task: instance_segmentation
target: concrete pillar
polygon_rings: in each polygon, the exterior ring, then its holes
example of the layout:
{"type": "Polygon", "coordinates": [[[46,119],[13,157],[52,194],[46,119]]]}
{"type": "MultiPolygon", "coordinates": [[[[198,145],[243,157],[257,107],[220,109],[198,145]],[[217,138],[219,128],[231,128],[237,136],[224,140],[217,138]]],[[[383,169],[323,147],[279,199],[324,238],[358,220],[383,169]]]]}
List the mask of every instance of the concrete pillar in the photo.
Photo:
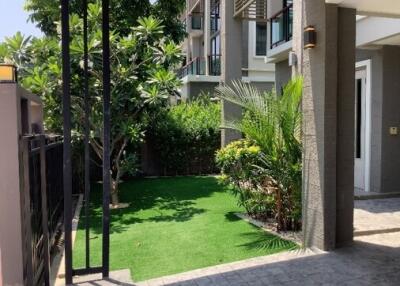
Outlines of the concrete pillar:
{"type": "Polygon", "coordinates": [[[2,281],[0,281],[0,285],[24,285],[23,276],[22,230],[22,225],[20,193],[20,167],[19,163],[21,159],[19,152],[19,137],[21,130],[21,124],[20,113],[21,105],[18,99],[18,88],[16,84],[0,84],[0,133],[2,136],[0,143],[0,241],[2,281]]]}
{"type": "MultiPolygon", "coordinates": [[[[241,19],[233,17],[234,13],[234,1],[230,0],[221,0],[221,15],[222,19],[221,36],[221,60],[222,70],[221,79],[224,84],[229,84],[234,80],[242,80],[242,24],[241,19]]],[[[223,101],[222,104],[222,123],[237,120],[241,117],[242,111],[240,107],[231,103],[223,101]]],[[[222,129],[221,143],[223,147],[231,142],[241,138],[240,132],[228,129],[222,129]]]]}
{"type": "Polygon", "coordinates": [[[31,94],[14,83],[0,83],[0,134],[2,134],[0,142],[0,285],[24,285],[24,265],[26,278],[32,271],[31,251],[29,249],[31,242],[30,236],[32,231],[25,222],[29,221],[30,215],[28,210],[22,206],[30,203],[27,199],[29,196],[29,189],[26,185],[28,178],[24,177],[24,172],[28,171],[22,163],[24,158],[21,147],[20,138],[23,134],[29,134],[33,132],[43,132],[43,114],[42,103],[39,97],[31,94]]]}
{"type": "Polygon", "coordinates": [[[295,72],[303,74],[304,78],[303,101],[302,105],[303,115],[303,225],[305,245],[317,247],[324,250],[332,249],[339,245],[352,241],[353,235],[354,163],[354,92],[355,62],[355,10],[342,8],[319,0],[295,0],[295,16],[302,18],[294,20],[295,42],[294,48],[299,60],[299,65],[295,72]],[[315,26],[317,33],[317,47],[310,50],[303,50],[302,38],[303,28],[309,25],[315,26]]]}
{"type": "Polygon", "coordinates": [[[353,241],[354,190],[354,153],[355,127],[355,67],[356,23],[356,11],[352,9],[338,8],[338,27],[337,31],[338,35],[338,68],[337,72],[338,78],[337,109],[337,176],[336,180],[337,184],[336,213],[336,246],[342,246],[353,241]]]}

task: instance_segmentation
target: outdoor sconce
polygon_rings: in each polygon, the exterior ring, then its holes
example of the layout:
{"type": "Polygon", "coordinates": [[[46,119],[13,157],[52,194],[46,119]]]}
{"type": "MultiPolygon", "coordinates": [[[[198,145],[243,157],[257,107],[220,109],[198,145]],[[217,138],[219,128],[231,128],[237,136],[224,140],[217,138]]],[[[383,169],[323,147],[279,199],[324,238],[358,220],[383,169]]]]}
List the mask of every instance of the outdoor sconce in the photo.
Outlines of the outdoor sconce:
{"type": "Polygon", "coordinates": [[[16,83],[17,81],[17,70],[16,66],[9,64],[0,64],[0,83],[16,83]]]}
{"type": "Polygon", "coordinates": [[[311,49],[316,47],[316,31],[314,27],[312,26],[307,26],[304,30],[304,49],[311,49]]]}

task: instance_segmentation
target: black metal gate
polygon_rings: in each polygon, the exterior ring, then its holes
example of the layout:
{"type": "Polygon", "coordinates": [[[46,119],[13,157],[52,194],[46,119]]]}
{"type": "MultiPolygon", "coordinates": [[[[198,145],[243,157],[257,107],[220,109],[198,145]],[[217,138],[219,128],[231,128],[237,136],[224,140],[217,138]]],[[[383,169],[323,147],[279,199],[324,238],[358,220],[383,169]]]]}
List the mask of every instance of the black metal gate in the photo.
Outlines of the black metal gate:
{"type": "Polygon", "coordinates": [[[25,285],[49,285],[50,273],[50,267],[53,249],[56,245],[56,236],[61,227],[63,214],[62,164],[61,156],[63,151],[63,143],[58,139],[51,140],[46,138],[45,135],[37,135],[33,136],[25,136],[20,140],[21,148],[23,173],[22,204],[23,245],[24,265],[24,276],[25,285]]]}
{"type": "Polygon", "coordinates": [[[89,211],[90,191],[90,176],[89,171],[90,167],[89,140],[89,116],[90,112],[89,95],[88,50],[88,22],[87,15],[88,5],[87,0],[82,0],[82,4],[84,28],[84,105],[85,116],[84,137],[85,152],[84,156],[85,160],[85,193],[84,200],[85,216],[86,246],[86,264],[84,269],[73,269],[72,262],[73,257],[72,252],[72,177],[71,154],[71,109],[70,86],[71,82],[70,57],[69,4],[69,0],[61,0],[62,61],[63,79],[63,130],[64,144],[63,159],[64,217],[65,243],[65,281],[67,285],[73,284],[73,275],[81,275],[97,273],[101,273],[104,278],[109,277],[109,243],[110,213],[109,209],[111,184],[110,169],[110,116],[110,54],[109,31],[109,0],[102,0],[102,7],[103,75],[103,192],[103,209],[102,264],[99,268],[90,266],[90,243],[89,234],[90,228],[89,221],[90,209],[89,211]]]}

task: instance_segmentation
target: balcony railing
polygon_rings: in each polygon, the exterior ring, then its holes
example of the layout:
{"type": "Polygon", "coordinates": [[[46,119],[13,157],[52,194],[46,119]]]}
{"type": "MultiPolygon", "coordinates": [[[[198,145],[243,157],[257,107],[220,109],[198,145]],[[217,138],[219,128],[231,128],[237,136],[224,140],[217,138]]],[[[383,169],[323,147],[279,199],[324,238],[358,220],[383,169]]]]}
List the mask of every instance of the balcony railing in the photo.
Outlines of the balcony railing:
{"type": "Polygon", "coordinates": [[[203,57],[196,57],[178,71],[178,74],[179,78],[183,78],[189,75],[205,75],[205,61],[203,57]]]}
{"type": "MultiPolygon", "coordinates": [[[[204,57],[197,57],[191,61],[179,70],[178,73],[179,78],[183,78],[189,75],[206,75],[206,61],[204,57]]],[[[221,75],[221,55],[211,55],[207,57],[207,60],[209,68],[209,75],[212,76],[217,76],[221,75]]]]}
{"type": "Polygon", "coordinates": [[[210,75],[214,76],[218,76],[221,75],[221,55],[210,55],[209,57],[208,55],[209,71],[210,75]]]}
{"type": "Polygon", "coordinates": [[[269,19],[270,23],[271,31],[271,49],[272,49],[278,46],[291,40],[293,35],[293,4],[291,4],[286,7],[277,13],[269,19]]]}

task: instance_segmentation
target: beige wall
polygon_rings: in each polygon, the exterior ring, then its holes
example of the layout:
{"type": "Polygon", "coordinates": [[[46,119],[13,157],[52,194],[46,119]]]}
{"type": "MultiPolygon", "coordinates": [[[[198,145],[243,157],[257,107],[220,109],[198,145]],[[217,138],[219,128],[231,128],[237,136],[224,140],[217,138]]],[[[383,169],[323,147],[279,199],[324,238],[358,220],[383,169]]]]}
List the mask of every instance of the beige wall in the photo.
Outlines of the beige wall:
{"type": "Polygon", "coordinates": [[[0,235],[0,241],[2,273],[3,284],[8,285],[21,285],[23,281],[22,247],[21,232],[21,221],[20,200],[19,159],[18,138],[20,131],[20,122],[18,119],[20,104],[18,104],[17,87],[15,84],[0,84],[0,134],[2,134],[2,138],[0,142],[0,235]]]}
{"type": "Polygon", "coordinates": [[[21,193],[22,195],[21,167],[19,163],[22,160],[19,145],[19,138],[21,134],[21,100],[24,99],[28,104],[28,125],[33,122],[38,123],[43,130],[41,102],[39,98],[31,94],[14,84],[0,84],[0,132],[1,136],[0,145],[0,255],[0,267],[1,271],[0,278],[0,285],[23,285],[23,264],[21,214],[21,193]],[[31,108],[33,104],[35,107],[31,108]]]}

